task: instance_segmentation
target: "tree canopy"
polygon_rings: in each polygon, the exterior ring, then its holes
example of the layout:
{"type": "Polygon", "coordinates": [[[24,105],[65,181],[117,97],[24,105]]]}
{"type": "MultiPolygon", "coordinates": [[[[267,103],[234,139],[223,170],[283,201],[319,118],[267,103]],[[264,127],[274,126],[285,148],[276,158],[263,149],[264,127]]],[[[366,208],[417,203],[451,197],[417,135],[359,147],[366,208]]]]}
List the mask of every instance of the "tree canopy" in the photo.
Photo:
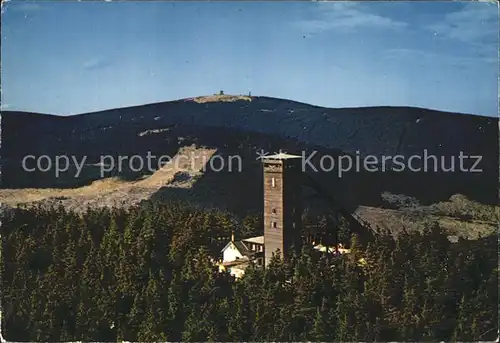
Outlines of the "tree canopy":
{"type": "MultiPolygon", "coordinates": [[[[236,280],[227,273],[219,273],[212,263],[231,235],[236,220],[228,213],[212,210],[199,210],[181,202],[124,209],[89,209],[83,216],[60,208],[17,209],[4,214],[2,222],[2,330],[5,340],[14,341],[283,341],[457,341],[492,340],[497,336],[498,272],[496,236],[450,243],[437,225],[422,232],[404,232],[396,237],[382,233],[366,244],[360,244],[353,238],[351,255],[335,257],[304,248],[301,253],[285,261],[275,258],[266,270],[250,266],[241,280],[236,280]],[[362,266],[358,262],[361,257],[367,262],[362,266]]],[[[254,233],[255,217],[244,219],[248,233],[254,233]]]]}

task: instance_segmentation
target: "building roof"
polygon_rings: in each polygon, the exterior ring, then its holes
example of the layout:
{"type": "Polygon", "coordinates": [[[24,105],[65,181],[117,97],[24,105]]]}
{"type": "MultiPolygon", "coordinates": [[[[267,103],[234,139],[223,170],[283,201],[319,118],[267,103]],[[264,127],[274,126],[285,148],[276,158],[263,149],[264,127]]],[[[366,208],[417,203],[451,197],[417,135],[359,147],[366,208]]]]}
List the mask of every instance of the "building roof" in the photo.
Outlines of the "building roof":
{"type": "Polygon", "coordinates": [[[244,256],[248,256],[251,252],[251,250],[241,241],[232,242],[234,243],[234,244],[237,248],[240,253],[244,256]]]}
{"type": "Polygon", "coordinates": [[[256,251],[252,250],[246,245],[245,245],[243,241],[238,241],[233,243],[235,244],[235,245],[239,251],[242,255],[251,259],[263,253],[256,251]]]}
{"type": "MultiPolygon", "coordinates": [[[[335,247],[330,246],[330,247],[325,246],[321,244],[319,244],[313,247],[316,250],[323,252],[328,252],[326,251],[332,252],[332,253],[336,251],[335,247]]],[[[340,243],[339,246],[337,249],[337,251],[341,254],[349,253],[352,251],[349,249],[345,249],[340,243]]]]}
{"type": "Polygon", "coordinates": [[[264,243],[264,236],[255,236],[257,237],[252,237],[244,239],[242,239],[242,242],[246,242],[255,244],[259,244],[263,245],[264,243]]]}
{"type": "Polygon", "coordinates": [[[240,254],[249,259],[253,259],[263,254],[262,253],[262,252],[255,251],[250,249],[243,241],[237,241],[233,242],[229,242],[222,250],[223,253],[231,244],[235,246],[240,253],[240,254]]]}
{"type": "Polygon", "coordinates": [[[244,258],[232,261],[223,262],[221,265],[224,267],[232,267],[237,266],[248,265],[249,261],[250,261],[249,259],[244,257],[244,258]]]}
{"type": "Polygon", "coordinates": [[[302,158],[302,156],[289,154],[280,152],[280,153],[263,157],[264,160],[269,160],[267,159],[275,160],[294,159],[298,158],[302,158]]]}

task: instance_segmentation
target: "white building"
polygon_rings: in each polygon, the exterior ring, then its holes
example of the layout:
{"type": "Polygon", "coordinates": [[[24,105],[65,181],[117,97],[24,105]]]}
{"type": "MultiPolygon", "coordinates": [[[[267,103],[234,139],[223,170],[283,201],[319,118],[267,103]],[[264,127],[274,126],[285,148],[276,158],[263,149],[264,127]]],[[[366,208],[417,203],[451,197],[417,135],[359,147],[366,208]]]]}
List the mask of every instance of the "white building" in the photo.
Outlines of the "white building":
{"type": "MultiPolygon", "coordinates": [[[[238,278],[243,276],[246,268],[247,268],[251,262],[259,266],[264,266],[264,236],[260,236],[243,239],[239,241],[235,241],[233,234],[230,242],[221,250],[222,255],[222,259],[218,264],[220,272],[228,271],[232,275],[238,278]]],[[[339,244],[337,248],[333,247],[327,247],[320,244],[314,246],[314,249],[321,252],[326,252],[334,254],[345,254],[350,252],[350,249],[345,249],[342,244],[339,244]]]]}
{"type": "Polygon", "coordinates": [[[249,263],[254,263],[259,266],[263,266],[264,250],[264,236],[260,236],[243,239],[239,241],[234,241],[234,233],[231,240],[222,250],[222,260],[219,264],[219,269],[223,271],[227,270],[234,276],[238,278],[244,274],[244,270],[248,267],[249,263]]]}

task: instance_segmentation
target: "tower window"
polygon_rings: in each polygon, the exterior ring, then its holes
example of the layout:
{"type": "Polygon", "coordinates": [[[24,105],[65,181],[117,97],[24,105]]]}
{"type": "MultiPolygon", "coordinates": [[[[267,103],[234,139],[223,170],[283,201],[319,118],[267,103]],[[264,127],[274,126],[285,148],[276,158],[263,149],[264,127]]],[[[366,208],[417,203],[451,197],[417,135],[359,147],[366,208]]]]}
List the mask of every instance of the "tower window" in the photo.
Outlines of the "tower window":
{"type": "Polygon", "coordinates": [[[272,223],[271,221],[271,224],[272,228],[276,228],[277,227],[277,223],[273,221],[272,223]]]}
{"type": "Polygon", "coordinates": [[[275,208],[273,208],[272,211],[273,214],[276,214],[277,212],[275,208]]]}
{"type": "Polygon", "coordinates": [[[274,177],[271,179],[272,186],[273,188],[276,187],[276,181],[274,177]]]}

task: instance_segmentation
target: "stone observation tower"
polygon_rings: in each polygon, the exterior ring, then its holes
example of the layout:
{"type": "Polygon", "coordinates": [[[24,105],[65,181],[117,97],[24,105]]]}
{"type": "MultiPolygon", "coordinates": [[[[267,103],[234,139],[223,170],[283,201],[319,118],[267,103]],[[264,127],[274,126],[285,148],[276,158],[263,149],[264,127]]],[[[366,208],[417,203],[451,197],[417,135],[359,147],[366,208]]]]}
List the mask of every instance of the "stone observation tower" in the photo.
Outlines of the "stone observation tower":
{"type": "Polygon", "coordinates": [[[279,250],[282,258],[286,259],[293,248],[299,252],[301,241],[301,217],[302,213],[301,196],[301,160],[301,156],[280,153],[262,158],[263,166],[264,198],[264,239],[265,245],[264,249],[265,265],[269,264],[273,254],[279,250]]]}

